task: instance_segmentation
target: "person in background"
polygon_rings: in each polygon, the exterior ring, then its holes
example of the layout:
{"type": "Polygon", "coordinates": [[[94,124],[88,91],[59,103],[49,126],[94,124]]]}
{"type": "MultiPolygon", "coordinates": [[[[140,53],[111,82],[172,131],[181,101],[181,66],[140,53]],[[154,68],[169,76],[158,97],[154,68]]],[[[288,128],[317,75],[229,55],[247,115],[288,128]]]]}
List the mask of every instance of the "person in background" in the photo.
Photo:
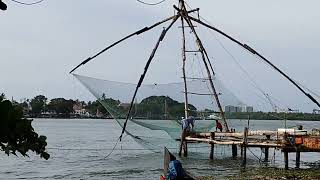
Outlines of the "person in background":
{"type": "Polygon", "coordinates": [[[182,130],[184,130],[188,132],[192,131],[194,127],[194,124],[195,118],[192,116],[187,117],[189,118],[183,119],[181,121],[182,130]]]}
{"type": "Polygon", "coordinates": [[[221,124],[217,119],[216,122],[216,132],[219,128],[220,132],[222,132],[222,128],[223,129],[221,124]]]}
{"type": "Polygon", "coordinates": [[[181,143],[179,151],[179,156],[181,156],[182,149],[184,146],[184,150],[186,148],[185,137],[187,136],[193,131],[195,118],[192,116],[187,117],[189,118],[183,119],[181,121],[182,132],[181,137],[181,143]]]}

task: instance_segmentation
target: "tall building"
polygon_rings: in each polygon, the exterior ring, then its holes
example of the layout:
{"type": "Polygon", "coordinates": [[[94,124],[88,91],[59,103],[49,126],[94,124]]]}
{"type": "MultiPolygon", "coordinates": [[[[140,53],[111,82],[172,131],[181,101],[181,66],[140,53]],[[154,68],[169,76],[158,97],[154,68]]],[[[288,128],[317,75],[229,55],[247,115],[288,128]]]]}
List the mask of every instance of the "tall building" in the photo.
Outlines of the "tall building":
{"type": "Polygon", "coordinates": [[[253,112],[253,107],[251,106],[237,106],[227,105],[224,110],[226,111],[224,112],[253,112]]]}

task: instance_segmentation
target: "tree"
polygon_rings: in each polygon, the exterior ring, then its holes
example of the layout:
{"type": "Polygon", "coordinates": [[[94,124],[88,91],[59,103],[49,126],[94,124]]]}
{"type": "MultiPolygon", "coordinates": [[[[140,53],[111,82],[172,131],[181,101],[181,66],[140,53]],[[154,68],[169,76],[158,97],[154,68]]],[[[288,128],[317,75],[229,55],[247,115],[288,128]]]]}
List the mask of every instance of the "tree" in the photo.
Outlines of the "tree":
{"type": "MultiPolygon", "coordinates": [[[[141,103],[136,105],[138,110],[137,109],[136,115],[141,116],[145,116],[149,118],[158,119],[167,118],[176,119],[184,116],[184,103],[178,103],[180,102],[174,100],[167,96],[151,96],[142,100],[141,103]],[[165,107],[165,104],[167,104],[167,107],[165,107]],[[169,116],[170,117],[165,117],[165,116],[169,116]]],[[[196,110],[197,110],[193,105],[189,104],[188,106],[189,110],[189,115],[196,116],[196,110]]]]}
{"type": "Polygon", "coordinates": [[[17,152],[24,156],[28,156],[27,153],[30,150],[38,154],[43,158],[47,160],[51,156],[46,152],[45,152],[47,144],[46,140],[46,136],[39,136],[34,130],[31,124],[33,120],[30,120],[23,118],[23,114],[21,106],[16,105],[12,105],[10,101],[5,99],[3,93],[0,96],[0,150],[4,151],[8,155],[12,154],[17,155],[17,152]]]}
{"type": "Polygon", "coordinates": [[[30,104],[32,109],[32,113],[35,115],[40,115],[43,110],[44,112],[45,108],[47,99],[46,97],[42,95],[39,95],[37,96],[32,99],[31,100],[30,104]]]}
{"type": "Polygon", "coordinates": [[[54,111],[58,114],[62,114],[67,115],[72,112],[73,112],[73,105],[76,103],[72,100],[67,100],[63,98],[53,98],[55,99],[51,99],[50,103],[48,105],[48,109],[54,111]]]}
{"type": "Polygon", "coordinates": [[[7,10],[7,5],[3,2],[1,1],[3,0],[0,0],[0,10],[7,10]]]}

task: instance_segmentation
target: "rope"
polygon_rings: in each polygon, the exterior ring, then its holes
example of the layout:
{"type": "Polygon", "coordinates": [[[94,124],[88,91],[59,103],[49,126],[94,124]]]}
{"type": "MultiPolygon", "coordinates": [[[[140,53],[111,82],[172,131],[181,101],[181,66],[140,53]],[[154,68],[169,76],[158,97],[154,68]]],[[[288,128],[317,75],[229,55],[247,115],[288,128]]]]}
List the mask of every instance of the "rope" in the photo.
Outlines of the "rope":
{"type": "Polygon", "coordinates": [[[138,2],[146,5],[150,5],[155,6],[153,5],[158,5],[165,2],[167,0],[162,0],[158,2],[154,3],[148,3],[141,0],[135,0],[138,2]]]}
{"type": "Polygon", "coordinates": [[[259,161],[259,164],[261,162],[261,158],[260,158],[256,155],[248,148],[247,148],[252,155],[256,157],[259,161]]]}
{"type": "Polygon", "coordinates": [[[108,158],[113,152],[115,149],[117,145],[120,141],[120,138],[118,138],[118,139],[114,146],[109,154],[104,157],[104,159],[108,158]]]}
{"type": "Polygon", "coordinates": [[[38,4],[44,1],[45,0],[41,0],[30,3],[27,3],[15,0],[10,0],[13,2],[24,5],[33,5],[38,4]]]}

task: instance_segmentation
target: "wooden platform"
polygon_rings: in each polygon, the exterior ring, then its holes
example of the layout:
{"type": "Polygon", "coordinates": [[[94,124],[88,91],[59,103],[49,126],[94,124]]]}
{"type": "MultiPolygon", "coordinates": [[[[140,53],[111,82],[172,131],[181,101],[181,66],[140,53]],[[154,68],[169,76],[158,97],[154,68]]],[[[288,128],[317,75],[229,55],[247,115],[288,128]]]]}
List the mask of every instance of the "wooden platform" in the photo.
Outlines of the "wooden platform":
{"type": "MultiPolygon", "coordinates": [[[[185,144],[192,143],[206,143],[211,144],[210,159],[213,159],[214,145],[232,145],[232,156],[237,156],[237,147],[241,147],[241,154],[243,158],[243,166],[247,165],[246,164],[246,148],[249,147],[256,148],[260,148],[264,149],[265,155],[265,160],[268,161],[269,152],[269,148],[274,148],[280,150],[284,153],[285,168],[288,169],[288,153],[296,152],[296,167],[300,168],[300,152],[320,152],[320,136],[314,136],[310,135],[307,131],[301,130],[294,130],[280,129],[276,131],[263,130],[249,131],[246,127],[243,132],[220,132],[198,133],[190,133],[182,140],[185,144]]],[[[185,154],[183,155],[187,156],[187,149],[184,150],[185,154]]],[[[187,148],[187,144],[183,147],[187,148]]]]}

